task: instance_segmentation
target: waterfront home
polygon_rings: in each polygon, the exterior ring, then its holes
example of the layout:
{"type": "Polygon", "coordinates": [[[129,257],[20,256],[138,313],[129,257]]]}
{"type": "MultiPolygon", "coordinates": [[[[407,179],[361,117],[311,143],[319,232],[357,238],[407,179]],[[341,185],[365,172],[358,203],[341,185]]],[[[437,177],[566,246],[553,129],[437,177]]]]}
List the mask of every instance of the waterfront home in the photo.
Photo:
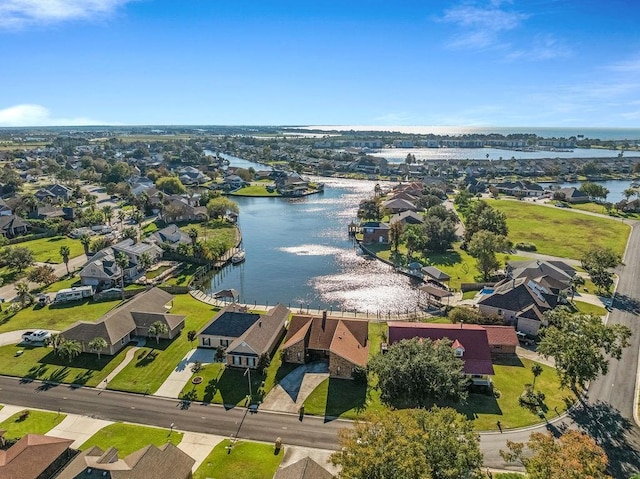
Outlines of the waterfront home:
{"type": "Polygon", "coordinates": [[[61,333],[66,339],[81,342],[83,352],[99,353],[89,347],[89,343],[98,336],[106,340],[107,346],[104,350],[98,351],[102,354],[114,355],[128,344],[135,336],[150,337],[149,330],[151,325],[157,322],[163,323],[167,329],[167,333],[161,334],[160,338],[172,339],[179,335],[185,325],[185,316],[169,314],[174,296],[158,288],[153,288],[135,296],[121,305],[108,312],[95,322],[79,321],[75,323],[61,333]]]}
{"type": "Polygon", "coordinates": [[[362,235],[362,242],[365,244],[389,244],[389,232],[390,228],[388,224],[380,222],[369,221],[360,224],[360,231],[362,235]]]}
{"type": "Polygon", "coordinates": [[[290,310],[282,305],[277,305],[264,314],[249,312],[247,307],[233,303],[223,309],[197,333],[198,347],[216,349],[220,347],[226,351],[226,366],[256,369],[261,355],[271,355],[284,335],[286,322],[290,314],[290,310]]]}
{"type": "Polygon", "coordinates": [[[404,225],[410,224],[414,225],[419,224],[423,224],[424,220],[422,215],[414,211],[404,211],[406,212],[399,213],[392,216],[389,221],[389,224],[393,224],[399,221],[404,225]]]}
{"type": "Polygon", "coordinates": [[[107,288],[120,285],[123,272],[121,267],[116,264],[115,257],[111,248],[107,248],[95,254],[84,266],[79,275],[81,280],[81,284],[87,286],[93,286],[99,289],[107,288]]]}
{"type": "Polygon", "coordinates": [[[557,294],[561,292],[567,292],[573,287],[573,279],[576,274],[576,270],[567,264],[561,261],[524,260],[526,261],[513,261],[507,262],[505,269],[508,276],[513,279],[526,278],[532,280],[547,289],[552,293],[557,294]]]}
{"type": "Polygon", "coordinates": [[[160,213],[163,220],[167,223],[191,221],[204,221],[208,218],[206,207],[202,207],[192,202],[187,198],[173,194],[162,201],[163,207],[160,213]]]}
{"type": "Polygon", "coordinates": [[[315,361],[327,361],[330,377],[351,379],[355,368],[366,368],[369,353],[368,324],[366,320],[346,319],[329,317],[324,310],[321,316],[305,315],[293,315],[282,347],[283,355],[283,361],[295,364],[302,364],[315,361]]]}
{"type": "Polygon", "coordinates": [[[533,336],[537,335],[540,328],[544,321],[543,314],[547,311],[551,310],[558,305],[558,295],[527,277],[522,277],[517,279],[508,278],[496,284],[494,288],[478,299],[477,305],[481,312],[488,316],[496,315],[504,319],[505,323],[514,325],[517,330],[533,336]]]}
{"type": "Polygon", "coordinates": [[[97,477],[103,477],[113,479],[192,479],[192,469],[196,461],[169,441],[158,447],[154,445],[149,445],[120,459],[116,447],[111,447],[104,451],[97,446],[92,446],[79,453],[55,478],[60,479],[75,479],[97,477]]]}
{"type": "Polygon", "coordinates": [[[499,192],[507,195],[529,197],[537,197],[541,196],[545,193],[544,189],[541,185],[527,181],[516,181],[512,182],[506,181],[501,183],[497,183],[493,185],[496,189],[499,192]]]}
{"type": "Polygon", "coordinates": [[[553,191],[554,198],[560,199],[569,203],[585,203],[591,201],[588,195],[580,190],[574,187],[570,187],[568,188],[561,188],[553,191]]]}
{"type": "Polygon", "coordinates": [[[390,346],[404,339],[423,338],[428,338],[434,341],[446,338],[452,341],[452,348],[455,356],[460,358],[464,362],[463,371],[473,384],[487,386],[491,385],[491,377],[494,373],[491,357],[491,350],[488,339],[487,331],[482,325],[468,324],[441,324],[394,321],[388,323],[388,339],[390,346]]]}
{"type": "Polygon", "coordinates": [[[153,233],[144,240],[147,242],[161,245],[163,244],[171,250],[175,250],[181,244],[191,245],[192,241],[191,237],[174,224],[170,224],[164,228],[153,233]]]}
{"type": "Polygon", "coordinates": [[[383,209],[387,210],[393,214],[401,213],[405,211],[418,211],[419,208],[412,202],[404,199],[400,199],[393,198],[382,202],[383,209]]]}
{"type": "Polygon", "coordinates": [[[487,332],[487,337],[490,349],[491,356],[494,358],[499,358],[505,355],[516,355],[516,349],[519,343],[515,328],[512,326],[488,325],[483,325],[483,327],[487,332]]]}

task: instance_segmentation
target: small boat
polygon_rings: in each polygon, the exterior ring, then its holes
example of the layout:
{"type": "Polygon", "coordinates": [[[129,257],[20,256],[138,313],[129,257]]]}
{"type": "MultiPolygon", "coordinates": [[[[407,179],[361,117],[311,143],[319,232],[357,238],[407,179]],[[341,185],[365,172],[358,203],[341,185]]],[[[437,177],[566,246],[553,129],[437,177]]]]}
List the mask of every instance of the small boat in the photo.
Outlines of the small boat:
{"type": "Polygon", "coordinates": [[[245,261],[246,255],[244,250],[239,250],[232,256],[231,261],[234,264],[238,264],[244,261],[245,261]]]}

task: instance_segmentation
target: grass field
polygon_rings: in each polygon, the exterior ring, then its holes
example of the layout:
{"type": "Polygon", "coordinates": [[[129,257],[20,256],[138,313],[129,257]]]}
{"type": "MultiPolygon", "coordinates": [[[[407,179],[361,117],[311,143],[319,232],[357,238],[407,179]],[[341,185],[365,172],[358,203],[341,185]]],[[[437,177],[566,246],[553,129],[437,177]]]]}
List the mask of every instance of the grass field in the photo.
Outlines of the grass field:
{"type": "Polygon", "coordinates": [[[104,451],[111,447],[118,448],[119,458],[123,458],[128,455],[150,444],[152,444],[158,447],[168,442],[178,445],[182,441],[183,435],[182,433],[160,428],[120,423],[115,423],[107,426],[100,430],[80,446],[80,450],[85,450],[93,446],[98,446],[104,451]]]}
{"type": "Polygon", "coordinates": [[[586,314],[591,314],[599,316],[604,316],[607,314],[607,310],[603,307],[580,301],[574,301],[574,304],[577,309],[579,313],[586,314]]]}
{"type": "MultiPolygon", "coordinates": [[[[61,358],[55,355],[52,348],[40,346],[18,345],[9,345],[0,347],[0,374],[18,377],[28,380],[36,379],[56,383],[64,383],[82,385],[93,387],[99,384],[124,358],[129,347],[125,348],[115,356],[101,355],[100,360],[96,354],[84,353],[77,357],[70,363],[65,358],[61,358]],[[23,352],[18,354],[18,350],[23,352]]],[[[50,386],[43,385],[41,388],[45,389],[50,386]]]]}
{"type": "Polygon", "coordinates": [[[158,345],[154,339],[149,339],[146,346],[140,349],[133,360],[114,378],[109,383],[108,388],[111,389],[141,393],[147,392],[151,393],[155,392],[192,347],[191,343],[187,339],[187,332],[191,330],[198,330],[215,315],[216,310],[211,306],[193,299],[189,294],[175,296],[170,314],[186,315],[185,327],[181,335],[172,340],[160,340],[158,345]]]}
{"type": "Polygon", "coordinates": [[[609,213],[603,205],[595,203],[583,203],[581,204],[569,204],[569,208],[572,209],[592,212],[611,216],[617,218],[636,219],[640,218],[640,213],[626,213],[613,210],[609,213]]]}
{"type": "Polygon", "coordinates": [[[0,423],[0,430],[5,430],[4,439],[18,439],[27,434],[45,434],[63,421],[66,416],[62,414],[32,410],[28,410],[29,412],[25,419],[21,419],[23,412],[19,412],[13,415],[4,421],[0,423]]]}
{"type": "Polygon", "coordinates": [[[549,207],[523,202],[504,200],[489,200],[490,205],[506,214],[509,231],[509,238],[514,244],[520,242],[528,242],[536,245],[538,253],[562,257],[579,259],[582,254],[593,245],[612,248],[617,254],[623,254],[630,231],[630,226],[616,220],[574,213],[567,209],[549,207]]]}
{"type": "Polygon", "coordinates": [[[273,445],[241,441],[234,443],[230,452],[226,451],[230,444],[230,440],[224,440],[214,448],[194,474],[193,479],[204,479],[208,478],[223,479],[271,479],[284,456],[284,447],[276,453],[273,445]]]}
{"type": "MultiPolygon", "coordinates": [[[[522,427],[538,423],[540,419],[535,413],[518,405],[518,397],[523,392],[525,383],[531,383],[533,379],[531,367],[534,363],[529,360],[520,358],[508,363],[494,363],[495,376],[493,377],[494,387],[500,394],[499,398],[487,394],[471,393],[466,405],[450,405],[473,421],[476,431],[497,430],[497,421],[501,421],[502,429],[522,427]]],[[[380,395],[373,383],[367,386],[350,381],[330,378],[321,383],[305,401],[305,413],[328,417],[338,417],[353,419],[360,417],[364,412],[383,411],[387,408],[380,402],[380,395]]],[[[571,403],[575,400],[568,391],[560,389],[558,377],[554,369],[541,364],[543,371],[536,381],[536,389],[545,393],[545,411],[548,418],[554,417],[567,409],[566,398],[571,403]]]]}
{"type": "Polygon", "coordinates": [[[13,315],[9,315],[4,312],[0,314],[0,333],[13,330],[33,328],[39,328],[58,331],[62,330],[79,320],[94,321],[120,303],[119,300],[112,301],[96,302],[86,300],[57,304],[52,304],[42,307],[38,305],[33,305],[21,310],[13,315]]]}
{"type": "Polygon", "coordinates": [[[233,192],[229,193],[229,196],[244,196],[267,197],[278,197],[282,196],[275,190],[271,192],[267,191],[266,185],[250,185],[237,190],[233,192]]]}
{"type": "Polygon", "coordinates": [[[35,262],[41,262],[59,264],[63,262],[59,252],[61,246],[65,245],[69,247],[70,251],[70,259],[84,254],[84,248],[79,240],[70,238],[65,236],[56,236],[52,237],[42,238],[17,244],[13,246],[27,247],[33,252],[35,262]]]}

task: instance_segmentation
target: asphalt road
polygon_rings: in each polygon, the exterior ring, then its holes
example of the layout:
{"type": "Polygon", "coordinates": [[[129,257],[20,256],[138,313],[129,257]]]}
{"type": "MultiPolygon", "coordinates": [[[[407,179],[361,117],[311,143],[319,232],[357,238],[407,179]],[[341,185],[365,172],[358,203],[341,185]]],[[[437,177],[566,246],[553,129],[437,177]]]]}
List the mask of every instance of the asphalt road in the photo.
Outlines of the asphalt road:
{"type": "Polygon", "coordinates": [[[137,423],[167,428],[174,422],[175,429],[271,442],[278,437],[282,438],[283,443],[323,449],[337,449],[337,431],[351,423],[343,421],[326,421],[322,418],[306,417],[300,422],[298,415],[283,414],[267,412],[248,413],[246,408],[237,407],[230,409],[215,405],[202,405],[196,402],[186,405],[178,400],[131,394],[65,385],[51,385],[36,381],[29,382],[16,378],[0,377],[0,402],[28,407],[89,416],[99,419],[137,423]]]}

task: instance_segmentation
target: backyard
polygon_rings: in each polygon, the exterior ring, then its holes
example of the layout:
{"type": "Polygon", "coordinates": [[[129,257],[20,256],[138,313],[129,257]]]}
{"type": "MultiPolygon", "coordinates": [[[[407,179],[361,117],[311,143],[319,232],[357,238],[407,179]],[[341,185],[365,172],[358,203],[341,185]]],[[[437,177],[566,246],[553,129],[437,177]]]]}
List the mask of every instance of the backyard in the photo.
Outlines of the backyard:
{"type": "Polygon", "coordinates": [[[264,184],[260,185],[253,185],[247,186],[228,194],[231,196],[245,196],[268,197],[277,197],[281,196],[274,188],[270,193],[264,184]]]}
{"type": "Polygon", "coordinates": [[[225,440],[214,447],[214,448],[194,474],[194,479],[214,478],[219,479],[271,479],[284,456],[284,447],[276,452],[273,445],[244,441],[234,442],[229,452],[230,440],[225,440]]]}

